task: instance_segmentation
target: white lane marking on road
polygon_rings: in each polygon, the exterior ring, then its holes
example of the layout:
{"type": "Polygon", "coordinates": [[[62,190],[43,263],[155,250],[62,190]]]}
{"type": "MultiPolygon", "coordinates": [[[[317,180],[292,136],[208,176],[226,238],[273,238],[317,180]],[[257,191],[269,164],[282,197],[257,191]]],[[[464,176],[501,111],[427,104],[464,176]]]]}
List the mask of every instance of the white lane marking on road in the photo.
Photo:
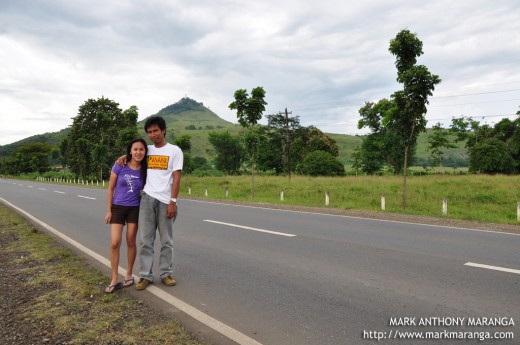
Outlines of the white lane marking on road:
{"type": "Polygon", "coordinates": [[[65,192],[59,191],[53,191],[56,193],[63,194],[67,194],[65,192]]]}
{"type": "Polygon", "coordinates": [[[434,227],[450,229],[484,232],[498,234],[520,236],[520,233],[512,233],[508,232],[494,231],[470,228],[466,228],[450,226],[446,226],[434,224],[427,224],[415,222],[411,222],[390,220],[371,218],[354,216],[315,212],[290,210],[286,209],[270,207],[264,207],[244,205],[236,205],[228,203],[213,201],[207,201],[192,199],[188,199],[184,198],[182,202],[187,201],[202,203],[208,203],[229,206],[247,208],[262,209],[275,211],[307,214],[323,216],[328,217],[335,217],[367,220],[371,221],[404,224],[418,225],[428,227],[434,227]]]}
{"type": "Polygon", "coordinates": [[[37,188],[40,190],[46,191],[48,189],[42,188],[37,188]]]}
{"type": "MultiPolygon", "coordinates": [[[[217,320],[175,297],[171,296],[166,292],[154,286],[150,286],[145,290],[149,292],[187,314],[202,323],[239,344],[244,345],[262,345],[261,343],[217,320]]],[[[64,240],[98,261],[102,264],[110,268],[111,266],[109,260],[72,239],[25,211],[4,199],[0,198],[1,202],[15,209],[33,221],[39,224],[50,232],[64,240]]],[[[126,270],[119,266],[118,270],[121,275],[126,274],[126,270]]]]}
{"type": "Polygon", "coordinates": [[[469,266],[481,268],[493,270],[500,271],[517,274],[520,274],[520,270],[507,268],[497,266],[493,266],[489,265],[488,265],[469,262],[465,263],[466,266],[469,266]]]}
{"type": "Polygon", "coordinates": [[[77,197],[82,198],[93,200],[96,200],[96,198],[90,197],[79,195],[77,195],[77,197]]]}
{"type": "Polygon", "coordinates": [[[267,233],[281,236],[290,237],[294,237],[297,235],[293,234],[283,233],[279,232],[262,229],[255,228],[251,227],[234,224],[216,221],[210,220],[205,220],[203,221],[207,222],[224,225],[234,227],[255,231],[267,233]]]}

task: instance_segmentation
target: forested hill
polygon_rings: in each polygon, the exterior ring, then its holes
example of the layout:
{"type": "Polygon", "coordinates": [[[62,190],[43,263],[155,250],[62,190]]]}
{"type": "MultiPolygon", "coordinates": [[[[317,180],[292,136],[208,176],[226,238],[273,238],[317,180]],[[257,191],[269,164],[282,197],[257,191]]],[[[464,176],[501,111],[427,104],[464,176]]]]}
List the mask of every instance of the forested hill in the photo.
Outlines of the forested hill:
{"type": "MultiPolygon", "coordinates": [[[[172,143],[175,138],[184,135],[190,135],[192,147],[191,153],[193,157],[200,156],[211,160],[211,146],[208,139],[208,134],[213,131],[221,132],[227,131],[236,136],[244,129],[238,125],[224,120],[201,103],[186,97],[173,104],[166,106],[154,115],[161,115],[167,122],[167,140],[172,143]]],[[[16,148],[30,143],[43,142],[58,147],[71,128],[66,128],[58,132],[48,133],[32,136],[11,144],[0,146],[0,158],[11,157],[16,148]]],[[[328,134],[337,142],[339,149],[339,160],[345,164],[350,160],[355,147],[361,144],[362,137],[342,134],[328,134]]],[[[417,158],[425,160],[429,155],[426,151],[426,133],[422,133],[419,138],[417,153],[417,158]]],[[[456,150],[449,150],[448,155],[453,154],[465,160],[465,150],[462,143],[456,150]]],[[[145,118],[137,124],[142,137],[147,138],[144,129],[145,118]]]]}
{"type": "Polygon", "coordinates": [[[42,134],[34,135],[13,143],[2,146],[0,146],[0,159],[3,158],[11,157],[17,148],[31,143],[47,143],[54,146],[59,147],[61,143],[65,138],[70,130],[70,128],[66,128],[61,130],[57,132],[50,132],[42,134]]]}
{"type": "MultiPolygon", "coordinates": [[[[156,115],[160,115],[166,120],[168,129],[167,134],[168,140],[173,142],[173,138],[186,133],[194,138],[196,142],[202,134],[206,137],[208,131],[228,128],[232,131],[238,126],[222,119],[216,114],[201,103],[189,98],[182,98],[181,100],[162,109],[156,115]],[[196,132],[203,131],[200,133],[196,132]]],[[[0,158],[11,157],[14,152],[18,147],[31,143],[47,143],[59,147],[61,143],[65,138],[70,130],[70,128],[66,128],[56,132],[35,135],[7,145],[0,146],[0,158]]],[[[144,126],[145,119],[138,122],[137,126],[143,137],[145,137],[144,126]]],[[[204,147],[204,156],[206,156],[206,152],[204,147]]]]}

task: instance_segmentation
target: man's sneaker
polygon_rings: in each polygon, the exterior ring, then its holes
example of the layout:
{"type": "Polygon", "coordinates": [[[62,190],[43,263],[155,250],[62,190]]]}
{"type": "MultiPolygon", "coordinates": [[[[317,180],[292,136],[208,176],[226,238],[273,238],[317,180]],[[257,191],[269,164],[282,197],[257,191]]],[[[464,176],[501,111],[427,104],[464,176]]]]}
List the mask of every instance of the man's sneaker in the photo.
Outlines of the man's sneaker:
{"type": "Polygon", "coordinates": [[[163,278],[162,279],[163,284],[164,284],[168,286],[172,286],[176,285],[176,280],[171,276],[167,276],[163,278]]]}
{"type": "Polygon", "coordinates": [[[144,278],[140,278],[137,284],[136,285],[136,290],[143,290],[147,288],[152,282],[151,281],[144,278]]]}

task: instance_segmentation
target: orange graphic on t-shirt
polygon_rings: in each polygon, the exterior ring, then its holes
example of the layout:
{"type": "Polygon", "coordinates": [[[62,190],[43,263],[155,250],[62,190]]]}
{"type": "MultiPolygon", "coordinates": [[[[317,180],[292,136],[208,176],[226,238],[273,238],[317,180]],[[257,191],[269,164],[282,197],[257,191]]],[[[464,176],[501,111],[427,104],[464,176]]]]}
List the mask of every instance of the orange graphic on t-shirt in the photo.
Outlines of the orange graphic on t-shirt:
{"type": "Polygon", "coordinates": [[[158,156],[150,155],[152,156],[148,156],[148,161],[147,159],[148,165],[148,169],[163,170],[167,170],[168,168],[169,156],[158,156]]]}

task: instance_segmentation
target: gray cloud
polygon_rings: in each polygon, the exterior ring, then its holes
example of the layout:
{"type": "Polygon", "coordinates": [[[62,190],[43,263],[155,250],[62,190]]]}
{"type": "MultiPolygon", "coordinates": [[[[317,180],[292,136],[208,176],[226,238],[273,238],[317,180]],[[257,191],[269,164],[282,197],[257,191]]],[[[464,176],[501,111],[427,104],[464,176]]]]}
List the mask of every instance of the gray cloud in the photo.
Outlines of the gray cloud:
{"type": "Polygon", "coordinates": [[[202,102],[226,120],[236,122],[236,115],[227,108],[236,89],[263,86],[267,92],[267,114],[281,111],[286,107],[300,117],[302,124],[316,126],[328,132],[357,134],[358,110],[366,102],[388,97],[400,87],[395,80],[394,58],[388,51],[388,42],[403,28],[411,29],[424,42],[424,54],[419,61],[444,80],[434,93],[427,116],[430,121],[448,123],[453,115],[484,116],[483,121],[497,121],[491,115],[516,113],[520,100],[520,72],[516,67],[520,51],[520,26],[516,1],[458,1],[436,0],[425,3],[410,1],[274,1],[252,2],[234,1],[102,1],[21,0],[0,1],[0,145],[21,139],[29,135],[59,130],[70,124],[80,105],[89,98],[108,97],[121,104],[122,109],[137,104],[141,119],[187,95],[202,102]],[[20,132],[18,123],[12,120],[12,113],[24,121],[24,132],[20,132]]]}

